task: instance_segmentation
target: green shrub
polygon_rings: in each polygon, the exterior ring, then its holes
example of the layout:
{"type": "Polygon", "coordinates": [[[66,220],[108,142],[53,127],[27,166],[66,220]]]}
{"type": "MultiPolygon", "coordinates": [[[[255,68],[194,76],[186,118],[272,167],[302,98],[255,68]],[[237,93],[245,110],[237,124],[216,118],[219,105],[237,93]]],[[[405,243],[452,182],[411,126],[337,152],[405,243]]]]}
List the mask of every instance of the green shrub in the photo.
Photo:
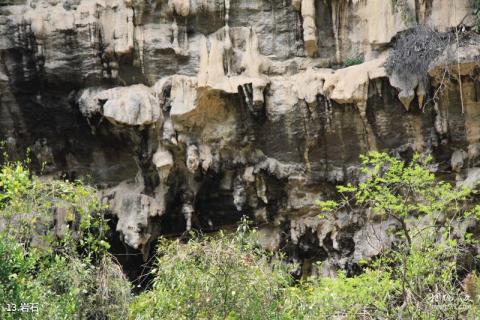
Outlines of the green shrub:
{"type": "Polygon", "coordinates": [[[320,202],[324,217],[330,212],[362,207],[364,212],[370,212],[368,219],[394,219],[397,223],[396,235],[399,240],[391,250],[386,250],[371,267],[390,275],[392,280],[400,284],[400,290],[396,291],[395,303],[389,306],[388,310],[395,310],[399,318],[432,319],[454,319],[475,314],[474,306],[460,286],[459,274],[468,270],[462,270],[460,257],[465,254],[472,255],[473,265],[479,265],[478,260],[469,249],[472,244],[479,243],[472,236],[455,228],[468,220],[478,224],[479,208],[472,199],[473,193],[467,188],[453,186],[447,182],[437,180],[435,176],[429,169],[431,158],[417,155],[408,163],[383,153],[374,152],[362,157],[362,171],[364,178],[356,185],[339,186],[338,190],[344,200],[339,202],[329,201],[320,202]]]}
{"type": "Polygon", "coordinates": [[[480,0],[473,0],[473,4],[474,14],[476,20],[476,24],[475,28],[476,32],[480,32],[480,0]]]}
{"type": "MultiPolygon", "coordinates": [[[[420,241],[424,226],[420,223],[409,223],[414,217],[425,216],[433,222],[439,220],[444,220],[448,223],[456,219],[463,219],[466,215],[470,215],[478,209],[466,210],[467,201],[473,192],[466,187],[456,188],[447,182],[439,181],[429,169],[431,157],[422,157],[417,154],[408,164],[399,159],[390,156],[384,153],[372,152],[365,156],[361,156],[362,164],[362,173],[366,178],[356,186],[351,184],[336,187],[344,199],[340,204],[330,201],[320,202],[321,207],[325,212],[353,206],[371,210],[372,214],[385,218],[392,218],[400,223],[400,228],[408,245],[411,246],[414,239],[412,233],[419,231],[416,235],[420,241]]],[[[441,225],[432,226],[438,229],[441,225]]]]}
{"type": "Polygon", "coordinates": [[[73,182],[51,179],[40,178],[32,174],[22,162],[7,162],[0,171],[0,257],[0,300],[2,304],[0,311],[0,319],[125,319],[130,298],[130,286],[115,260],[107,252],[108,244],[105,240],[105,234],[108,229],[106,221],[103,217],[103,207],[98,198],[95,189],[84,185],[78,181],[73,182]],[[37,304],[38,312],[19,311],[22,304],[37,304]]]}
{"type": "Polygon", "coordinates": [[[0,222],[4,225],[3,229],[14,235],[20,241],[33,241],[38,244],[45,243],[51,248],[67,250],[81,250],[91,258],[97,253],[101,253],[108,249],[108,243],[104,241],[105,234],[108,229],[108,225],[103,217],[104,207],[99,200],[95,189],[85,185],[80,181],[73,182],[56,179],[41,178],[31,174],[25,165],[20,162],[8,162],[2,166],[0,173],[0,222]],[[62,211],[61,215],[56,217],[55,212],[62,211]],[[54,223],[57,228],[50,228],[54,223]]]}
{"type": "Polygon", "coordinates": [[[284,319],[333,319],[336,317],[343,319],[360,319],[364,318],[371,319],[381,318],[389,315],[390,308],[394,300],[395,294],[399,289],[399,282],[391,278],[390,274],[382,271],[369,269],[364,273],[358,276],[349,278],[341,271],[336,278],[318,277],[312,277],[305,283],[297,287],[292,287],[287,290],[285,300],[284,319]]]}
{"type": "Polygon", "coordinates": [[[359,57],[351,57],[346,59],[345,59],[343,63],[344,66],[347,67],[360,64],[364,63],[363,58],[359,57]]]}
{"type": "Polygon", "coordinates": [[[233,235],[220,234],[214,237],[207,237],[200,240],[191,240],[185,244],[174,241],[162,240],[158,248],[158,255],[153,286],[151,291],[142,294],[135,299],[130,308],[130,319],[278,319],[280,315],[282,303],[283,288],[290,284],[291,280],[286,268],[276,258],[257,248],[241,234],[233,235]]]}

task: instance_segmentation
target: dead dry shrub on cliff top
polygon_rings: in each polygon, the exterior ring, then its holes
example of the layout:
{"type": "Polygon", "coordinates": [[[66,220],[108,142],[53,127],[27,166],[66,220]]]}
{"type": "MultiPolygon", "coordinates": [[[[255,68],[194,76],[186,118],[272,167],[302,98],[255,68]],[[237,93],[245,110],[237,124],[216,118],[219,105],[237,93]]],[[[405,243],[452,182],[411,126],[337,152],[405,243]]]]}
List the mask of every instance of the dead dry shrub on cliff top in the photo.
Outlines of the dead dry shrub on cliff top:
{"type": "Polygon", "coordinates": [[[400,33],[393,41],[393,46],[388,58],[385,66],[388,74],[395,74],[406,81],[412,78],[412,76],[417,76],[425,82],[428,80],[428,71],[430,63],[442,53],[451,41],[451,35],[448,33],[442,33],[425,26],[417,26],[400,33]]]}

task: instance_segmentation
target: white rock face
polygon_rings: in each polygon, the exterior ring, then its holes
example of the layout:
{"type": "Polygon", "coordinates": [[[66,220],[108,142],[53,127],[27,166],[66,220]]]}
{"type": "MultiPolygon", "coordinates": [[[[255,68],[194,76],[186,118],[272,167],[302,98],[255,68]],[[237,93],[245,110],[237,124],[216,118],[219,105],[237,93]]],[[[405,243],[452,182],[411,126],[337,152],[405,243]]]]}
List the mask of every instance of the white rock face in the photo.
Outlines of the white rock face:
{"type": "Polygon", "coordinates": [[[128,87],[119,87],[103,91],[96,95],[96,100],[101,101],[106,101],[102,108],[103,109],[102,113],[110,122],[128,125],[147,125],[155,123],[163,119],[158,100],[151,89],[143,85],[135,85],[128,87]]]}
{"type": "Polygon", "coordinates": [[[474,190],[472,189],[478,188],[478,186],[480,182],[480,168],[476,167],[468,169],[466,179],[459,184],[460,186],[464,186],[468,188],[474,190]]]}
{"type": "Polygon", "coordinates": [[[461,25],[461,24],[472,25],[476,22],[472,15],[472,2],[468,0],[434,0],[432,4],[433,9],[431,15],[427,16],[426,22],[427,24],[436,28],[441,31],[445,31],[449,28],[455,27],[461,25]]]}
{"type": "Polygon", "coordinates": [[[452,155],[451,162],[451,166],[453,171],[458,172],[463,168],[464,164],[464,160],[466,160],[468,155],[467,154],[465,151],[461,150],[455,150],[452,155]]]}
{"type": "Polygon", "coordinates": [[[153,154],[153,158],[152,160],[157,169],[158,170],[161,181],[165,181],[168,177],[170,171],[174,164],[174,160],[172,154],[162,146],[159,146],[158,150],[153,154]]]}
{"type": "Polygon", "coordinates": [[[101,113],[101,106],[97,97],[99,93],[103,91],[103,89],[94,87],[83,89],[78,98],[78,101],[80,112],[87,117],[90,117],[97,113],[101,113]]]}
{"type": "Polygon", "coordinates": [[[171,82],[171,96],[172,100],[171,104],[172,108],[170,112],[172,116],[185,114],[191,111],[196,108],[197,102],[197,81],[194,77],[177,76],[173,76],[171,82]]]}
{"type": "Polygon", "coordinates": [[[187,149],[186,160],[186,165],[189,171],[193,173],[198,169],[200,163],[200,159],[198,151],[198,147],[194,145],[190,145],[187,149]]]}
{"type": "Polygon", "coordinates": [[[301,12],[303,19],[303,34],[305,50],[310,57],[314,57],[317,52],[317,42],[318,40],[316,35],[317,31],[315,19],[315,0],[302,0],[301,8],[301,12]]]}
{"type": "Polygon", "coordinates": [[[165,194],[161,189],[157,190],[154,196],[149,196],[142,193],[142,185],[123,182],[114,188],[108,189],[102,192],[102,196],[108,200],[109,206],[113,213],[118,216],[118,221],[116,229],[123,235],[123,239],[125,243],[134,248],[141,248],[148,244],[152,235],[149,231],[149,217],[164,214],[165,207],[164,198],[165,194]]]}
{"type": "Polygon", "coordinates": [[[188,15],[190,11],[190,0],[169,0],[168,4],[169,6],[172,10],[173,11],[179,15],[184,17],[188,16],[188,15]]]}

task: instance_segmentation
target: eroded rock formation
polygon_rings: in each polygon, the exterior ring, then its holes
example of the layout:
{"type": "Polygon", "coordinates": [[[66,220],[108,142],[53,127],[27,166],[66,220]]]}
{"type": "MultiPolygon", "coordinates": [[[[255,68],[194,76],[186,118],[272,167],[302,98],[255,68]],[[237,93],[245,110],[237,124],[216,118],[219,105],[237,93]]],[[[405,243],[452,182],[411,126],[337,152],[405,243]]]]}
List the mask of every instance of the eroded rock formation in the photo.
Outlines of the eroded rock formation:
{"type": "Polygon", "coordinates": [[[439,170],[449,172],[451,178],[473,185],[479,180],[480,118],[478,63],[480,56],[479,36],[471,30],[475,23],[469,0],[388,1],[384,0],[47,0],[3,0],[0,4],[0,134],[10,151],[20,156],[29,146],[38,165],[45,162],[47,174],[63,174],[70,178],[89,176],[102,190],[102,196],[118,219],[116,227],[127,245],[148,252],[149,244],[161,234],[176,235],[193,228],[211,230],[232,224],[245,214],[254,218],[261,227],[260,240],[270,249],[284,248],[294,260],[326,260],[323,271],[327,274],[337,267],[350,268],[361,259],[374,256],[392,241],[389,231],[392,221],[366,222],[365,213],[347,212],[320,220],[315,200],[335,196],[334,185],[358,179],[358,155],[371,150],[388,150],[406,157],[415,152],[434,153],[439,170]]]}

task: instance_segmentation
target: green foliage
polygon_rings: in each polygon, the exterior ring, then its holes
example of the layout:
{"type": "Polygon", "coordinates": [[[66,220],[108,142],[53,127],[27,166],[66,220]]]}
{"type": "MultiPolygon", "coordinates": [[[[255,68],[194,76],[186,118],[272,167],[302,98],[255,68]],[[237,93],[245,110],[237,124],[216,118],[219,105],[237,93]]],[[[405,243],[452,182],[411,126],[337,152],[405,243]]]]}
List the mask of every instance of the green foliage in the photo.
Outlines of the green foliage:
{"type": "Polygon", "coordinates": [[[298,286],[289,288],[286,295],[284,315],[288,315],[287,319],[332,319],[337,318],[356,319],[365,316],[369,316],[373,318],[389,315],[389,308],[394,299],[394,294],[399,288],[399,283],[391,278],[389,273],[376,270],[369,270],[358,276],[349,278],[341,271],[336,278],[316,277],[312,277],[309,281],[298,286]]]}
{"type": "Polygon", "coordinates": [[[245,237],[245,233],[241,232],[233,236],[221,233],[217,236],[190,240],[186,245],[174,241],[162,240],[158,248],[158,253],[153,290],[142,294],[135,299],[130,309],[130,319],[152,319],[161,315],[161,319],[278,319],[282,302],[281,298],[283,288],[289,284],[291,279],[285,267],[276,258],[257,248],[251,240],[245,237]]]}
{"type": "Polygon", "coordinates": [[[108,229],[106,221],[103,217],[103,207],[98,199],[95,189],[84,185],[79,181],[72,182],[50,179],[42,179],[31,174],[25,164],[18,162],[6,162],[0,172],[0,261],[0,319],[125,319],[130,293],[130,287],[119,267],[107,252],[108,244],[104,238],[108,229]],[[18,310],[23,303],[38,303],[38,312],[7,311],[8,304],[18,310]]]}
{"type": "Polygon", "coordinates": [[[474,214],[475,210],[465,210],[465,202],[472,192],[467,187],[455,188],[447,182],[437,180],[435,176],[429,169],[432,157],[422,157],[416,153],[411,162],[407,164],[401,160],[391,157],[384,153],[372,152],[365,156],[361,156],[362,164],[362,173],[366,178],[356,186],[350,185],[337,187],[344,200],[341,206],[348,206],[353,205],[371,209],[375,215],[392,217],[400,223],[407,241],[411,242],[411,228],[416,228],[415,224],[410,227],[407,226],[407,219],[424,215],[433,220],[443,219],[450,223],[460,212],[462,217],[474,214]]]}
{"type": "Polygon", "coordinates": [[[360,64],[364,63],[363,58],[359,57],[351,57],[346,59],[345,59],[343,63],[345,67],[347,67],[360,64]]]}
{"type": "Polygon", "coordinates": [[[332,200],[328,200],[326,201],[318,201],[317,203],[321,209],[323,211],[330,212],[338,208],[338,203],[332,200]]]}
{"type": "Polygon", "coordinates": [[[238,232],[228,235],[221,233],[217,236],[191,240],[185,244],[177,241],[162,240],[159,246],[153,289],[136,297],[130,306],[129,319],[135,320],[160,318],[165,319],[281,319],[285,320],[310,319],[331,319],[335,316],[345,316],[349,319],[354,319],[362,315],[385,315],[400,290],[399,281],[392,278],[388,271],[368,269],[360,276],[349,278],[342,272],[336,278],[312,277],[295,286],[289,273],[288,266],[277,257],[258,248],[253,241],[254,236],[248,233],[238,232]]]}
{"type": "Polygon", "coordinates": [[[0,174],[0,188],[2,188],[3,193],[0,193],[0,204],[2,208],[5,207],[5,204],[17,200],[16,197],[20,194],[24,194],[27,190],[31,188],[32,184],[29,175],[29,171],[20,163],[10,163],[2,167],[0,174]]]}
{"type": "Polygon", "coordinates": [[[415,214],[432,214],[456,212],[460,209],[458,204],[469,196],[471,191],[466,188],[457,189],[447,182],[437,180],[435,176],[428,168],[432,157],[422,157],[416,153],[411,162],[407,164],[401,160],[391,157],[384,153],[372,152],[365,156],[361,156],[362,164],[362,172],[367,178],[356,188],[350,185],[348,190],[340,188],[339,191],[355,191],[355,200],[357,204],[366,205],[374,209],[377,213],[394,215],[400,217],[406,217],[415,214]]]}
{"type": "Polygon", "coordinates": [[[31,248],[27,250],[12,237],[2,234],[0,238],[0,253],[4,259],[0,260],[0,299],[3,303],[0,312],[0,319],[66,319],[121,319],[126,318],[126,312],[130,294],[129,286],[117,264],[107,254],[102,260],[102,264],[96,265],[88,263],[76,256],[68,256],[59,254],[49,255],[42,251],[31,248]],[[6,310],[8,304],[15,305],[18,310],[23,303],[38,303],[38,312],[10,312],[6,310]]]}
{"type": "Polygon", "coordinates": [[[475,26],[476,32],[480,32],[480,0],[473,0],[473,3],[474,15],[476,19],[476,28],[475,26]]]}
{"type": "Polygon", "coordinates": [[[25,165],[20,162],[8,162],[2,166],[0,174],[0,218],[6,229],[20,241],[33,241],[39,245],[44,244],[48,247],[65,250],[81,250],[92,259],[95,254],[102,254],[108,247],[108,243],[103,239],[108,227],[103,215],[104,206],[100,202],[94,188],[85,185],[80,181],[73,182],[55,179],[40,178],[31,174],[25,165]],[[56,229],[49,228],[54,222],[58,225],[56,229]]]}
{"type": "MultiPolygon", "coordinates": [[[[387,250],[371,265],[372,269],[387,277],[392,285],[388,295],[394,297],[388,306],[375,306],[369,316],[391,318],[394,311],[398,318],[432,319],[452,319],[478,316],[475,308],[459,284],[459,256],[468,252],[468,246],[477,242],[472,235],[459,233],[454,227],[467,219],[478,219],[480,210],[470,202],[472,191],[463,187],[457,188],[446,182],[437,180],[429,168],[432,159],[416,154],[409,163],[380,152],[372,152],[362,158],[361,182],[356,185],[339,186],[338,191],[343,199],[335,204],[329,203],[330,208],[337,210],[349,210],[360,208],[369,213],[368,219],[382,219],[393,218],[397,223],[397,231],[395,235],[400,241],[395,244],[395,250],[387,250]]],[[[345,310],[356,310],[352,307],[344,306],[345,310]]],[[[379,291],[380,296],[386,294],[379,291]]],[[[351,301],[356,300],[350,296],[351,301]]]]}

